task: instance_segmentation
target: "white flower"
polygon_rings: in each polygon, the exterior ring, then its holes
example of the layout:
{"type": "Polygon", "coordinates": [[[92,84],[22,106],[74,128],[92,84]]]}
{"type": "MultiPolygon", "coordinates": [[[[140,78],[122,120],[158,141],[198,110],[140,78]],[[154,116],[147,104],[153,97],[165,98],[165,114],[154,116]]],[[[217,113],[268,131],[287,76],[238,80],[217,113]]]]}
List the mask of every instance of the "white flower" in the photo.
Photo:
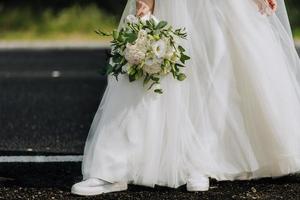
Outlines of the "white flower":
{"type": "Polygon", "coordinates": [[[171,72],[171,68],[172,70],[171,65],[169,65],[165,67],[164,68],[162,72],[162,75],[166,75],[171,72]]]}
{"type": "Polygon", "coordinates": [[[160,59],[151,58],[147,58],[145,61],[145,65],[143,66],[143,70],[148,73],[151,74],[153,74],[161,72],[162,68],[161,69],[162,60],[160,59]]]}
{"type": "Polygon", "coordinates": [[[154,15],[151,15],[151,20],[152,18],[155,22],[156,23],[157,23],[158,25],[159,21],[154,15]]]}
{"type": "Polygon", "coordinates": [[[171,60],[173,56],[174,56],[176,51],[175,50],[172,46],[168,46],[165,56],[166,59],[171,60]]]}
{"type": "Polygon", "coordinates": [[[147,37],[147,32],[142,30],[138,33],[138,38],[136,40],[134,45],[130,45],[133,46],[128,48],[134,48],[140,52],[146,54],[146,53],[149,49],[150,44],[150,40],[147,37]]]}
{"type": "Polygon", "coordinates": [[[146,23],[146,21],[151,20],[149,19],[153,19],[155,23],[157,23],[158,25],[159,21],[155,16],[154,16],[150,13],[147,14],[140,18],[141,22],[146,23]]]}
{"type": "Polygon", "coordinates": [[[137,24],[138,22],[138,18],[136,16],[132,15],[129,15],[127,16],[125,21],[128,23],[133,24],[137,24]]]}
{"type": "Polygon", "coordinates": [[[150,41],[146,38],[138,38],[135,42],[136,47],[140,49],[139,50],[145,53],[146,53],[149,47],[150,43],[150,41]]]}
{"type": "Polygon", "coordinates": [[[141,22],[145,23],[146,21],[150,20],[151,16],[151,13],[147,14],[143,16],[140,18],[141,22]]]}
{"type": "Polygon", "coordinates": [[[137,45],[135,45],[127,44],[126,47],[124,54],[125,58],[128,62],[129,64],[136,65],[141,63],[144,58],[145,60],[145,51],[140,49],[137,45]]]}
{"type": "Polygon", "coordinates": [[[152,49],[154,53],[157,57],[157,58],[161,58],[165,57],[167,49],[167,46],[165,41],[161,39],[162,40],[159,40],[153,43],[152,45],[152,49]]]}
{"type": "Polygon", "coordinates": [[[138,38],[141,39],[147,38],[147,36],[148,34],[146,30],[140,30],[138,34],[138,38]]]}

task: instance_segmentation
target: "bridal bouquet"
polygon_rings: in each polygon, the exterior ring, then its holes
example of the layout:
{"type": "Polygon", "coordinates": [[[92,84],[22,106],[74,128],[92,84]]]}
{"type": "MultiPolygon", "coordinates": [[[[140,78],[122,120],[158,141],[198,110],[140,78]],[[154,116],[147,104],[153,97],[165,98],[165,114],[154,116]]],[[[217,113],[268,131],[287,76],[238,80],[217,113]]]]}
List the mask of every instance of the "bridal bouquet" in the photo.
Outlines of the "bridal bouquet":
{"type": "Polygon", "coordinates": [[[154,92],[162,94],[163,90],[160,86],[160,81],[162,77],[172,73],[174,78],[182,82],[186,77],[181,68],[185,67],[185,62],[191,58],[185,54],[185,49],[178,44],[178,39],[186,39],[187,34],[184,28],[174,29],[165,21],[159,21],[153,16],[140,18],[130,15],[126,18],[126,23],[124,27],[118,31],[116,30],[109,34],[98,30],[97,33],[103,36],[113,36],[112,44],[111,61],[107,66],[104,71],[106,75],[114,75],[118,81],[119,74],[127,74],[130,82],[135,81],[139,79],[143,79],[143,85],[154,92]]]}

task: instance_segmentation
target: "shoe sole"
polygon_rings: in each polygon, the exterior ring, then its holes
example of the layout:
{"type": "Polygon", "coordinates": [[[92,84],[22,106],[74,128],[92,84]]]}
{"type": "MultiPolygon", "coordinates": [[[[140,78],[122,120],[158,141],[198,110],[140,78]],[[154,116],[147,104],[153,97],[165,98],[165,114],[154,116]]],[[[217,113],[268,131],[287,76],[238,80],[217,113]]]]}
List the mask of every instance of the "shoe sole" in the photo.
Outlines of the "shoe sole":
{"type": "Polygon", "coordinates": [[[209,187],[193,187],[189,186],[191,187],[187,187],[187,191],[192,192],[204,192],[209,190],[209,187]]]}
{"type": "Polygon", "coordinates": [[[84,196],[94,196],[106,193],[116,192],[123,191],[128,189],[128,187],[127,183],[112,183],[114,184],[109,184],[101,186],[99,186],[99,190],[97,191],[87,193],[74,190],[72,187],[71,192],[71,193],[75,195],[84,196]]]}

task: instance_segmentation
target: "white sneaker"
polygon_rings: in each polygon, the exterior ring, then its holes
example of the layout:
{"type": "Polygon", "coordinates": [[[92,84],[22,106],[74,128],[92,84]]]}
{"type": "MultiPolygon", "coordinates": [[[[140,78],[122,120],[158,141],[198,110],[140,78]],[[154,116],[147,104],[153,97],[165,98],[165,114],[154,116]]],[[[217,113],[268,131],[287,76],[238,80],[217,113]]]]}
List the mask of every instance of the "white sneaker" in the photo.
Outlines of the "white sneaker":
{"type": "Polygon", "coordinates": [[[190,177],[187,182],[187,191],[197,192],[198,191],[208,191],[209,189],[209,178],[206,176],[199,176],[195,177],[190,177]]]}
{"type": "Polygon", "coordinates": [[[128,186],[127,187],[127,183],[123,182],[110,183],[102,180],[101,179],[91,178],[84,181],[77,183],[72,186],[71,193],[74,194],[84,196],[90,196],[99,195],[105,193],[115,192],[120,191],[127,190],[128,186]]]}

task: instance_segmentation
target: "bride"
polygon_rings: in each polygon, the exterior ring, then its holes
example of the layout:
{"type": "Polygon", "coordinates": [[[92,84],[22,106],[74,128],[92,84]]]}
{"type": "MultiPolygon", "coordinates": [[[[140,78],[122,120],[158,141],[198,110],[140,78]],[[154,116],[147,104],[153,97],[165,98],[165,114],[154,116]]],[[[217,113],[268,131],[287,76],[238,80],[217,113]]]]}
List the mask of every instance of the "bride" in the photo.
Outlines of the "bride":
{"type": "Polygon", "coordinates": [[[130,83],[125,76],[116,81],[114,77],[108,76],[108,85],[91,127],[85,148],[82,168],[83,181],[72,186],[72,193],[80,195],[94,195],[116,191],[126,190],[129,183],[152,187],[159,185],[175,188],[187,183],[187,191],[205,191],[209,189],[209,178],[220,180],[246,180],[267,177],[277,177],[300,171],[300,62],[294,46],[290,27],[283,0],[241,0],[237,1],[221,0],[128,0],[120,26],[127,15],[132,14],[143,16],[151,13],[159,19],[168,21],[175,27],[186,27],[189,36],[184,46],[191,57],[186,70],[187,79],[183,83],[167,77],[160,81],[165,93],[161,95],[145,91],[138,81],[130,83]]]}

